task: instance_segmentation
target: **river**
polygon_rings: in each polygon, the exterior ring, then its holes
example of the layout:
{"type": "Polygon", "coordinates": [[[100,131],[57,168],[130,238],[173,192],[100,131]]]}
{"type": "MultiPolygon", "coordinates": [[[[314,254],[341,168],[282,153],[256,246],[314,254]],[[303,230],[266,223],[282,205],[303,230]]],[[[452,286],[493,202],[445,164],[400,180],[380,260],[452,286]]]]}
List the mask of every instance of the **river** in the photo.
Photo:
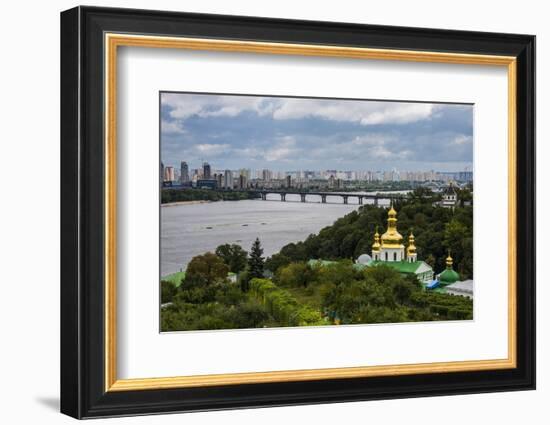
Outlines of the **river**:
{"type": "MultiPolygon", "coordinates": [[[[225,201],[197,204],[165,206],[161,207],[161,277],[184,269],[193,257],[213,250],[223,243],[238,244],[248,251],[256,237],[260,238],[265,257],[277,252],[288,243],[302,241],[310,234],[317,233],[323,228],[331,224],[337,219],[358,208],[357,199],[351,198],[346,206],[340,197],[328,197],[326,204],[322,204],[319,196],[308,195],[307,203],[301,203],[299,195],[286,195],[286,202],[281,202],[279,195],[271,194],[266,201],[259,200],[225,201]]],[[[379,203],[384,206],[388,201],[384,200],[379,203]]]]}

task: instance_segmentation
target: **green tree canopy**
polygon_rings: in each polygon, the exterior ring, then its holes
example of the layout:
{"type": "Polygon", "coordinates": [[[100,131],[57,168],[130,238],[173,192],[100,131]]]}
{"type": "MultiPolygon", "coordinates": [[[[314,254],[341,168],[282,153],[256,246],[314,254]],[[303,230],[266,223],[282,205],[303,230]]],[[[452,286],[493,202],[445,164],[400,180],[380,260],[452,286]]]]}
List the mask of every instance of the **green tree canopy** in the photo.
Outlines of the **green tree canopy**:
{"type": "Polygon", "coordinates": [[[383,265],[365,269],[361,276],[348,274],[349,281],[344,284],[334,285],[326,292],[323,303],[324,306],[331,316],[337,317],[342,323],[379,323],[391,321],[401,322],[406,320],[406,307],[412,304],[410,300],[413,293],[420,291],[420,286],[414,275],[409,278],[405,277],[389,267],[383,265]],[[381,316],[375,317],[374,311],[381,316]]]}
{"type": "Polygon", "coordinates": [[[281,253],[277,253],[266,259],[265,268],[270,271],[274,273],[276,273],[279,268],[287,265],[291,263],[292,259],[289,257],[281,253]]]}
{"type": "Polygon", "coordinates": [[[190,262],[187,267],[185,280],[183,282],[185,286],[208,286],[225,281],[229,272],[229,268],[219,256],[209,252],[208,253],[194,257],[190,262]]]}
{"type": "Polygon", "coordinates": [[[245,269],[247,262],[248,253],[239,245],[235,244],[224,244],[217,247],[215,252],[218,257],[220,257],[229,268],[230,271],[237,274],[245,269]]]}
{"type": "Polygon", "coordinates": [[[161,281],[161,303],[167,303],[172,302],[173,298],[175,295],[177,291],[177,289],[173,283],[168,281],[161,281]]]}
{"type": "MultiPolygon", "coordinates": [[[[398,228],[405,238],[412,229],[416,238],[418,258],[429,262],[437,274],[445,270],[445,259],[447,255],[447,249],[451,249],[457,271],[465,278],[473,278],[472,236],[473,232],[473,210],[471,206],[457,207],[453,210],[432,204],[436,196],[431,197],[429,190],[421,189],[412,193],[410,197],[395,201],[394,206],[398,213],[398,228]]],[[[387,209],[371,205],[365,205],[337,220],[333,224],[322,229],[318,234],[308,236],[305,241],[288,244],[267,260],[266,268],[274,273],[281,267],[294,262],[306,262],[311,259],[336,260],[355,259],[364,253],[370,253],[376,225],[382,233],[387,225],[387,209]]]]}
{"type": "Polygon", "coordinates": [[[305,263],[291,263],[289,265],[279,268],[275,277],[276,283],[281,286],[292,287],[302,287],[307,288],[312,283],[316,281],[318,274],[318,268],[313,268],[305,263]]]}

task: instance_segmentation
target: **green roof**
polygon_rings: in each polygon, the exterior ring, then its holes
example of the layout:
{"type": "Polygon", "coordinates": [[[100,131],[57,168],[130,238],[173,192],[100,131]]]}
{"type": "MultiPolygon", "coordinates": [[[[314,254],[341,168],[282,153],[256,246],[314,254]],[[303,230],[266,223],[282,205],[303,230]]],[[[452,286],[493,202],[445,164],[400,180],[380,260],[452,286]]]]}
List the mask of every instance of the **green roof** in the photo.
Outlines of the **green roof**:
{"type": "Polygon", "coordinates": [[[368,263],[369,267],[374,266],[385,265],[394,269],[401,273],[407,273],[416,274],[417,269],[423,264],[427,264],[423,261],[416,261],[412,262],[404,261],[384,261],[374,260],[368,263]]]}
{"type": "Polygon", "coordinates": [[[168,281],[174,284],[176,286],[174,287],[179,287],[181,283],[182,280],[185,279],[185,272],[181,271],[183,272],[178,272],[168,275],[162,277],[160,281],[168,281]]]}
{"type": "Polygon", "coordinates": [[[451,268],[447,268],[440,274],[438,280],[443,284],[450,284],[455,282],[459,280],[460,278],[459,274],[456,272],[451,268]]]}
{"type": "MultiPolygon", "coordinates": [[[[183,280],[184,280],[186,275],[185,271],[180,271],[182,272],[177,272],[169,275],[163,276],[160,281],[168,281],[172,283],[173,283],[176,288],[180,286],[182,281],[183,280]]],[[[236,274],[232,272],[228,272],[228,277],[232,277],[236,276],[236,274]]]]}
{"type": "Polygon", "coordinates": [[[311,267],[317,266],[321,267],[328,266],[337,263],[334,261],[325,260],[315,259],[311,259],[306,263],[311,267]]]}
{"type": "MultiPolygon", "coordinates": [[[[367,267],[382,265],[386,265],[392,268],[401,273],[405,273],[416,274],[416,273],[420,266],[424,264],[431,269],[429,265],[423,261],[407,262],[409,261],[387,261],[371,260],[368,264],[354,263],[353,267],[358,270],[361,270],[367,267]]],[[[307,264],[311,267],[317,266],[322,267],[329,266],[337,262],[326,260],[310,259],[307,264]]]]}

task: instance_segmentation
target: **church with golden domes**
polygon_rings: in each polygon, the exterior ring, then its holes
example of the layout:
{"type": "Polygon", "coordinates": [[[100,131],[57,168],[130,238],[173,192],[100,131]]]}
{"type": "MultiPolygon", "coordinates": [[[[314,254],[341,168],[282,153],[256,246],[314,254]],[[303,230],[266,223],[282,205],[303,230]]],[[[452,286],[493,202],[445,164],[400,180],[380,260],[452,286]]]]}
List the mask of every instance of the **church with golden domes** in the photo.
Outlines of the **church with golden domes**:
{"type": "Polygon", "coordinates": [[[372,246],[372,259],[376,261],[388,261],[392,262],[403,261],[412,262],[416,261],[416,248],[414,244],[414,235],[411,233],[409,237],[409,243],[406,250],[406,256],[405,253],[405,247],[403,244],[403,236],[397,231],[397,214],[392,205],[389,211],[387,220],[388,224],[387,231],[380,237],[377,228],[374,238],[374,243],[372,246]]]}
{"type": "Polygon", "coordinates": [[[418,260],[414,236],[411,232],[408,238],[408,244],[405,248],[403,236],[398,232],[397,225],[397,213],[392,205],[388,211],[387,228],[386,232],[380,236],[377,228],[374,237],[374,242],[372,246],[372,254],[368,261],[365,262],[367,256],[362,256],[358,258],[357,263],[362,263],[369,267],[377,266],[381,264],[385,264],[403,274],[415,274],[419,281],[427,285],[433,281],[434,277],[434,272],[431,266],[423,261],[418,260]]]}
{"type": "MultiPolygon", "coordinates": [[[[426,290],[433,290],[473,298],[473,280],[461,281],[458,273],[453,270],[453,260],[449,251],[446,261],[446,269],[436,276],[431,266],[425,262],[417,258],[417,251],[415,243],[415,238],[412,232],[408,236],[407,246],[405,246],[403,237],[397,230],[397,213],[392,205],[388,211],[387,226],[386,232],[380,235],[377,228],[375,232],[371,255],[364,253],[356,259],[354,267],[359,270],[369,267],[376,267],[384,264],[404,275],[415,275],[419,282],[423,284],[426,290]]],[[[333,261],[313,259],[308,261],[309,266],[327,266],[334,263],[333,261]]]]}

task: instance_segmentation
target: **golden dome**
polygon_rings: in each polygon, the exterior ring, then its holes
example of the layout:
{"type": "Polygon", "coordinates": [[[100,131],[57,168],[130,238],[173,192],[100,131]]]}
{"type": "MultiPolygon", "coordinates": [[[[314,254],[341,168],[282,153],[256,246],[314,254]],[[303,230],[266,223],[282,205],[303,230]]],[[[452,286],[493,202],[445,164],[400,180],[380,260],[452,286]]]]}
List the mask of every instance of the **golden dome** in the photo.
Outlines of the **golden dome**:
{"type": "Polygon", "coordinates": [[[447,268],[451,268],[452,270],[453,260],[451,256],[450,251],[449,249],[448,253],[448,257],[446,259],[446,264],[447,268]]]}
{"type": "Polygon", "coordinates": [[[457,272],[453,270],[452,266],[453,264],[453,260],[450,254],[450,250],[449,249],[448,256],[446,259],[446,269],[438,276],[438,280],[443,284],[447,285],[455,282],[460,280],[460,276],[457,272]]]}
{"type": "Polygon", "coordinates": [[[380,251],[380,236],[378,232],[378,227],[376,227],[376,231],[374,237],[374,242],[372,246],[372,250],[373,252],[377,252],[380,251]]]}
{"type": "Polygon", "coordinates": [[[416,253],[415,239],[413,233],[411,232],[409,236],[409,240],[408,241],[409,243],[407,249],[407,255],[417,254],[416,253]]]}
{"type": "Polygon", "coordinates": [[[403,248],[403,238],[401,234],[397,230],[397,217],[396,219],[397,214],[392,205],[388,213],[388,220],[387,218],[388,226],[387,231],[383,234],[381,238],[383,247],[392,248],[403,248]]]}

